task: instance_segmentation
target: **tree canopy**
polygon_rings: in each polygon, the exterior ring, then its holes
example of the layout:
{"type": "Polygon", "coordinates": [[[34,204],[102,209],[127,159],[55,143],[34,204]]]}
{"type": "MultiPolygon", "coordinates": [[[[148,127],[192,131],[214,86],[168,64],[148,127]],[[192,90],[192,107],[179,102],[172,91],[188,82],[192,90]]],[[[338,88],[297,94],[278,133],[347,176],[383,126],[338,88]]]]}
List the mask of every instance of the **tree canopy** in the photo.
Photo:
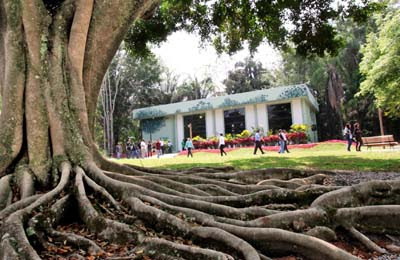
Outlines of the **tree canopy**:
{"type": "Polygon", "coordinates": [[[361,72],[365,77],[361,84],[360,95],[369,94],[374,96],[376,105],[384,111],[388,116],[400,118],[400,76],[399,72],[400,64],[400,9],[394,8],[385,13],[380,15],[376,15],[376,21],[377,27],[376,31],[370,32],[367,37],[367,41],[362,50],[364,56],[360,65],[361,72]]]}
{"type": "Polygon", "coordinates": [[[271,76],[269,72],[263,67],[261,62],[257,62],[249,57],[242,62],[236,62],[234,70],[228,72],[228,77],[222,82],[226,86],[225,90],[227,94],[232,94],[239,93],[256,90],[264,89],[269,87],[273,84],[270,80],[271,76]]]}
{"type": "Polygon", "coordinates": [[[254,1],[194,0],[164,0],[153,16],[137,21],[127,34],[126,40],[130,49],[134,52],[140,54],[150,53],[146,43],[159,43],[165,40],[170,33],[179,30],[186,30],[190,32],[197,32],[201,37],[202,41],[211,41],[218,52],[232,53],[243,48],[243,43],[248,42],[250,50],[254,51],[262,42],[266,41],[279,48],[287,48],[289,41],[296,46],[297,52],[303,55],[312,54],[324,55],[325,51],[334,54],[343,42],[337,35],[336,25],[332,21],[342,17],[351,17],[357,21],[365,21],[373,11],[382,5],[369,0],[357,1],[336,1],[332,0],[322,1],[317,0],[299,1],[288,0],[272,1],[258,0],[254,1]]]}

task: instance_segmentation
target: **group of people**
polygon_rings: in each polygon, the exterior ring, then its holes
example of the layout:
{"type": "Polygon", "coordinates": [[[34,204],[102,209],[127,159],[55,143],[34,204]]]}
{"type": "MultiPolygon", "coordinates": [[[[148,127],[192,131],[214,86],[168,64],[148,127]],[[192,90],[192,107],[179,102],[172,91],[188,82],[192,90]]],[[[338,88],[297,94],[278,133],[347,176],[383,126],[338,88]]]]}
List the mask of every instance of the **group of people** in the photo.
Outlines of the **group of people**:
{"type": "MultiPolygon", "coordinates": [[[[287,134],[285,130],[279,129],[279,140],[280,148],[279,153],[284,153],[285,151],[289,153],[288,147],[288,143],[287,134]]],[[[263,154],[265,153],[262,148],[262,144],[261,135],[259,130],[257,130],[254,137],[255,142],[255,146],[253,154],[256,155],[258,150],[263,154]]],[[[182,141],[182,146],[183,150],[187,150],[187,157],[191,156],[192,158],[193,156],[192,149],[193,151],[194,147],[191,138],[187,138],[186,140],[182,141]]],[[[218,146],[220,150],[220,155],[222,156],[227,155],[227,154],[224,149],[225,149],[225,139],[224,135],[220,132],[219,140],[219,144],[218,146]]]]}
{"type": "MultiPolygon", "coordinates": [[[[193,142],[192,142],[191,138],[187,138],[185,142],[184,140],[182,143],[182,148],[183,150],[187,150],[187,157],[189,157],[189,156],[193,157],[193,155],[192,151],[194,148],[193,142]]],[[[221,156],[226,155],[228,154],[224,151],[225,145],[225,138],[223,134],[221,133],[219,137],[219,147],[221,156]]]]}
{"type": "MultiPolygon", "coordinates": [[[[129,138],[125,145],[126,154],[126,158],[130,159],[131,158],[141,158],[152,157],[155,152],[158,158],[163,154],[172,152],[172,142],[168,140],[169,141],[164,141],[159,139],[155,142],[148,141],[142,140],[136,143],[131,141],[129,138]]],[[[121,143],[118,143],[115,148],[117,160],[121,158],[123,149],[121,143]]]]}
{"type": "MultiPolygon", "coordinates": [[[[288,153],[289,153],[288,146],[288,141],[287,134],[286,130],[280,129],[279,130],[279,135],[278,133],[279,140],[279,144],[280,148],[278,153],[284,153],[285,151],[288,153]]],[[[260,150],[263,155],[264,153],[264,152],[262,148],[262,144],[260,132],[258,129],[255,134],[254,141],[255,139],[255,146],[253,154],[256,155],[258,149],[260,150]]]]}
{"type": "Polygon", "coordinates": [[[362,141],[362,131],[358,122],[357,122],[353,124],[349,123],[346,124],[345,127],[343,131],[343,135],[345,139],[347,142],[347,151],[351,151],[351,147],[353,142],[355,142],[356,146],[356,151],[361,151],[362,141]]]}

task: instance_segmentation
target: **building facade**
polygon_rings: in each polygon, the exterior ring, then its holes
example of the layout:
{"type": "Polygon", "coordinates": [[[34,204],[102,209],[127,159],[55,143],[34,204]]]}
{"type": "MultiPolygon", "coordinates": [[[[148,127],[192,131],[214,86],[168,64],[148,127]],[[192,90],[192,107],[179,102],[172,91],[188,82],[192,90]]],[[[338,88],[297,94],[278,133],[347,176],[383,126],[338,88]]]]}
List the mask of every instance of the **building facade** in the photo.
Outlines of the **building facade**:
{"type": "Polygon", "coordinates": [[[156,106],[134,110],[132,114],[134,120],[140,120],[143,139],[148,140],[167,139],[172,141],[174,151],[181,151],[181,141],[190,136],[190,125],[193,137],[198,136],[206,138],[222,134],[239,134],[244,130],[263,129],[265,134],[271,131],[275,133],[279,128],[289,130],[292,124],[305,124],[309,126],[308,134],[310,141],[317,142],[316,121],[316,114],[318,110],[318,105],[308,86],[304,84],[299,85],[285,86],[230,95],[209,98],[156,106]]]}

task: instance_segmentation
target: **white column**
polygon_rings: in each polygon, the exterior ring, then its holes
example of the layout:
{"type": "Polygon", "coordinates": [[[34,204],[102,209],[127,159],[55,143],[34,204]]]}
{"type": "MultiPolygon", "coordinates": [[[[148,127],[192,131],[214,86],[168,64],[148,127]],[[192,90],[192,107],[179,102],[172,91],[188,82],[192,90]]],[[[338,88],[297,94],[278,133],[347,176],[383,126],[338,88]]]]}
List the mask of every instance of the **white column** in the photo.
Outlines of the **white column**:
{"type": "Polygon", "coordinates": [[[292,120],[292,124],[303,124],[303,115],[302,104],[301,99],[294,99],[296,100],[292,100],[291,104],[292,120]]]}
{"type": "Polygon", "coordinates": [[[214,133],[214,135],[218,135],[220,133],[225,133],[224,124],[224,114],[222,109],[219,109],[215,110],[215,129],[216,133],[214,133]]]}
{"type": "Polygon", "coordinates": [[[257,113],[257,118],[258,126],[263,128],[266,134],[268,131],[268,121],[267,112],[267,108],[266,104],[258,104],[256,105],[257,113]]]}
{"type": "Polygon", "coordinates": [[[214,130],[214,115],[213,110],[209,110],[207,111],[206,112],[206,130],[206,137],[210,137],[215,135],[214,130]]]}
{"type": "Polygon", "coordinates": [[[184,133],[183,116],[179,114],[177,115],[176,116],[176,129],[177,133],[176,135],[178,146],[178,150],[180,151],[182,150],[182,146],[181,143],[184,137],[184,133]]]}
{"type": "Polygon", "coordinates": [[[245,107],[245,126],[247,130],[251,130],[253,128],[251,127],[256,127],[256,118],[254,107],[254,105],[248,105],[246,106],[245,107]]]}

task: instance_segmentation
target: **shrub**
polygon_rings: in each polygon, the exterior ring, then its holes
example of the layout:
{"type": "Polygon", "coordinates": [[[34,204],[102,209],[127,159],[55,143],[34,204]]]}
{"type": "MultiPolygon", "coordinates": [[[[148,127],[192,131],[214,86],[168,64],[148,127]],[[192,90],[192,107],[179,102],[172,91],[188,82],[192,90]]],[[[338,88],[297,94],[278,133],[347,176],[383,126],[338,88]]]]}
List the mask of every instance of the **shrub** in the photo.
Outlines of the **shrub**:
{"type": "Polygon", "coordinates": [[[239,134],[236,136],[239,138],[246,138],[251,136],[251,132],[250,131],[245,129],[246,130],[244,130],[239,134]]]}
{"type": "Polygon", "coordinates": [[[290,132],[306,132],[308,128],[309,127],[305,124],[293,124],[291,127],[290,132]]]}
{"type": "Polygon", "coordinates": [[[204,141],[204,139],[203,138],[199,136],[196,136],[192,138],[192,141],[204,141]]]}

